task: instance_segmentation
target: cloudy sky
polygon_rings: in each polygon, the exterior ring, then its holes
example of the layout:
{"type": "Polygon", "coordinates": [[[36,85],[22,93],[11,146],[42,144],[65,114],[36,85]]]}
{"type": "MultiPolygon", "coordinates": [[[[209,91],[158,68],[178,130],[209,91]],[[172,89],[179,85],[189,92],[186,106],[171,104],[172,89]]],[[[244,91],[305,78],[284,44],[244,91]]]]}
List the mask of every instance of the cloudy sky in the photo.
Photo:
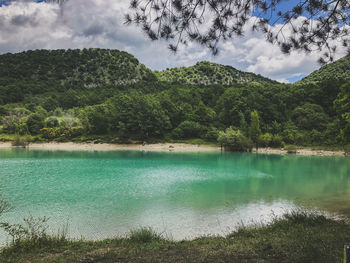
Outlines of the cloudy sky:
{"type": "MultiPolygon", "coordinates": [[[[264,40],[264,36],[258,33],[246,32],[244,37],[222,43],[220,55],[213,57],[210,51],[196,44],[191,44],[186,47],[182,47],[176,55],[170,52],[167,47],[167,43],[160,41],[152,42],[145,37],[138,27],[123,25],[124,15],[128,10],[129,0],[70,0],[60,7],[58,4],[47,3],[39,1],[19,0],[0,7],[0,53],[15,52],[32,49],[49,49],[88,48],[92,47],[118,49],[126,51],[132,54],[148,67],[154,70],[161,70],[167,68],[192,65],[199,61],[205,60],[232,66],[240,70],[252,72],[283,82],[292,82],[320,67],[317,61],[319,53],[307,54],[294,52],[289,55],[285,55],[280,52],[279,48],[268,43],[264,40]]],[[[345,53],[340,52],[336,57],[342,57],[345,53]]],[[[5,1],[0,0],[0,4],[5,1]]]]}

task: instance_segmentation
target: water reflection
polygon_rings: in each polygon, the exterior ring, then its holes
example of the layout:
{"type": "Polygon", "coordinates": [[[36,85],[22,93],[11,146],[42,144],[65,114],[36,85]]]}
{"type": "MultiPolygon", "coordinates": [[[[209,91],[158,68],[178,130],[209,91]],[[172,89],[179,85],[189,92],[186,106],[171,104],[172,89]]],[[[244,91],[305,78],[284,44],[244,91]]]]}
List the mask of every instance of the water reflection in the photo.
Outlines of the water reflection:
{"type": "Polygon", "coordinates": [[[124,232],[131,228],[147,225],[166,232],[177,239],[197,236],[203,234],[219,234],[230,229],[240,222],[248,222],[254,219],[267,220],[273,211],[278,214],[298,206],[318,209],[350,215],[349,159],[345,157],[329,157],[224,153],[171,153],[124,151],[115,152],[41,151],[18,149],[0,150],[0,179],[5,197],[17,208],[7,215],[7,219],[14,221],[29,214],[36,216],[45,215],[50,217],[53,226],[69,223],[72,237],[101,238],[124,232]]]}

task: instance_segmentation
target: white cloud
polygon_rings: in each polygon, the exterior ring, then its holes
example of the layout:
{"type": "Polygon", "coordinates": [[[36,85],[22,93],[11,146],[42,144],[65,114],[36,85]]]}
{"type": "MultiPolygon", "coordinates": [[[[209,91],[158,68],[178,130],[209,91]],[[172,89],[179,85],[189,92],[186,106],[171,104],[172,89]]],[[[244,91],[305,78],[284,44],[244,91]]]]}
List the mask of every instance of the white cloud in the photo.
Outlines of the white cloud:
{"type": "Polygon", "coordinates": [[[168,67],[183,66],[190,66],[201,60],[207,60],[233,66],[239,69],[252,72],[285,82],[287,78],[303,74],[307,74],[320,67],[316,61],[320,55],[316,53],[308,54],[293,52],[289,55],[283,55],[277,46],[267,43],[263,35],[247,30],[245,36],[221,43],[221,53],[213,58],[209,50],[191,42],[187,47],[182,47],[176,55],[172,54],[167,47],[167,43],[163,41],[150,42],[138,27],[123,25],[123,19],[129,5],[129,0],[116,1],[112,0],[75,0],[67,2],[61,9],[57,4],[37,3],[26,1],[17,1],[8,6],[0,7],[0,53],[15,52],[31,49],[87,48],[92,47],[108,48],[124,50],[134,55],[143,63],[150,68],[160,70],[168,67]]]}

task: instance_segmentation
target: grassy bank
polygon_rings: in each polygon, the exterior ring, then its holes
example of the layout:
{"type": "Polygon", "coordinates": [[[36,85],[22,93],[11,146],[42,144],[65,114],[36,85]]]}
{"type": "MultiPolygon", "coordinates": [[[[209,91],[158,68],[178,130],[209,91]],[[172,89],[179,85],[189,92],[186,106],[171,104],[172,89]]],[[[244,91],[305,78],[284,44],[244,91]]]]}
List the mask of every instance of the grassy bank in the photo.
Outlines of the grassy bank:
{"type": "Polygon", "coordinates": [[[343,256],[343,246],[350,243],[350,225],[343,221],[336,221],[317,214],[311,214],[300,212],[287,214],[267,225],[256,225],[248,228],[242,227],[235,232],[225,237],[204,237],[189,241],[174,242],[166,239],[147,228],[131,231],[129,237],[106,240],[96,242],[88,241],[69,241],[63,238],[47,237],[31,240],[22,240],[3,248],[0,257],[0,262],[29,262],[33,263],[38,262],[80,262],[89,263],[100,262],[104,263],[111,262],[330,262],[342,262],[343,256]]]}

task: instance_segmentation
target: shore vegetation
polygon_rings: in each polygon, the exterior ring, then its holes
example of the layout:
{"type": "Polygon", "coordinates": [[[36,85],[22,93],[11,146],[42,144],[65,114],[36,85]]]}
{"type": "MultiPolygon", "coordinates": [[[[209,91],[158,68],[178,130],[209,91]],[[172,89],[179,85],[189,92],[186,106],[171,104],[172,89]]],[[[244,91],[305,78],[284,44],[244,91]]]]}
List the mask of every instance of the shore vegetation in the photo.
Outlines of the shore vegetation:
{"type": "Polygon", "coordinates": [[[80,262],[98,263],[117,262],[280,262],[341,262],[344,256],[343,251],[344,245],[350,243],[350,225],[343,220],[330,219],[318,213],[310,212],[296,211],[287,213],[279,218],[274,218],[272,222],[267,224],[256,224],[248,226],[240,226],[233,232],[225,236],[205,236],[191,240],[173,241],[147,227],[131,231],[127,236],[99,241],[69,240],[65,234],[52,236],[42,233],[42,227],[37,232],[13,242],[2,248],[0,255],[0,261],[4,263],[28,262],[35,263],[48,263],[59,262],[63,263],[80,262]]]}

